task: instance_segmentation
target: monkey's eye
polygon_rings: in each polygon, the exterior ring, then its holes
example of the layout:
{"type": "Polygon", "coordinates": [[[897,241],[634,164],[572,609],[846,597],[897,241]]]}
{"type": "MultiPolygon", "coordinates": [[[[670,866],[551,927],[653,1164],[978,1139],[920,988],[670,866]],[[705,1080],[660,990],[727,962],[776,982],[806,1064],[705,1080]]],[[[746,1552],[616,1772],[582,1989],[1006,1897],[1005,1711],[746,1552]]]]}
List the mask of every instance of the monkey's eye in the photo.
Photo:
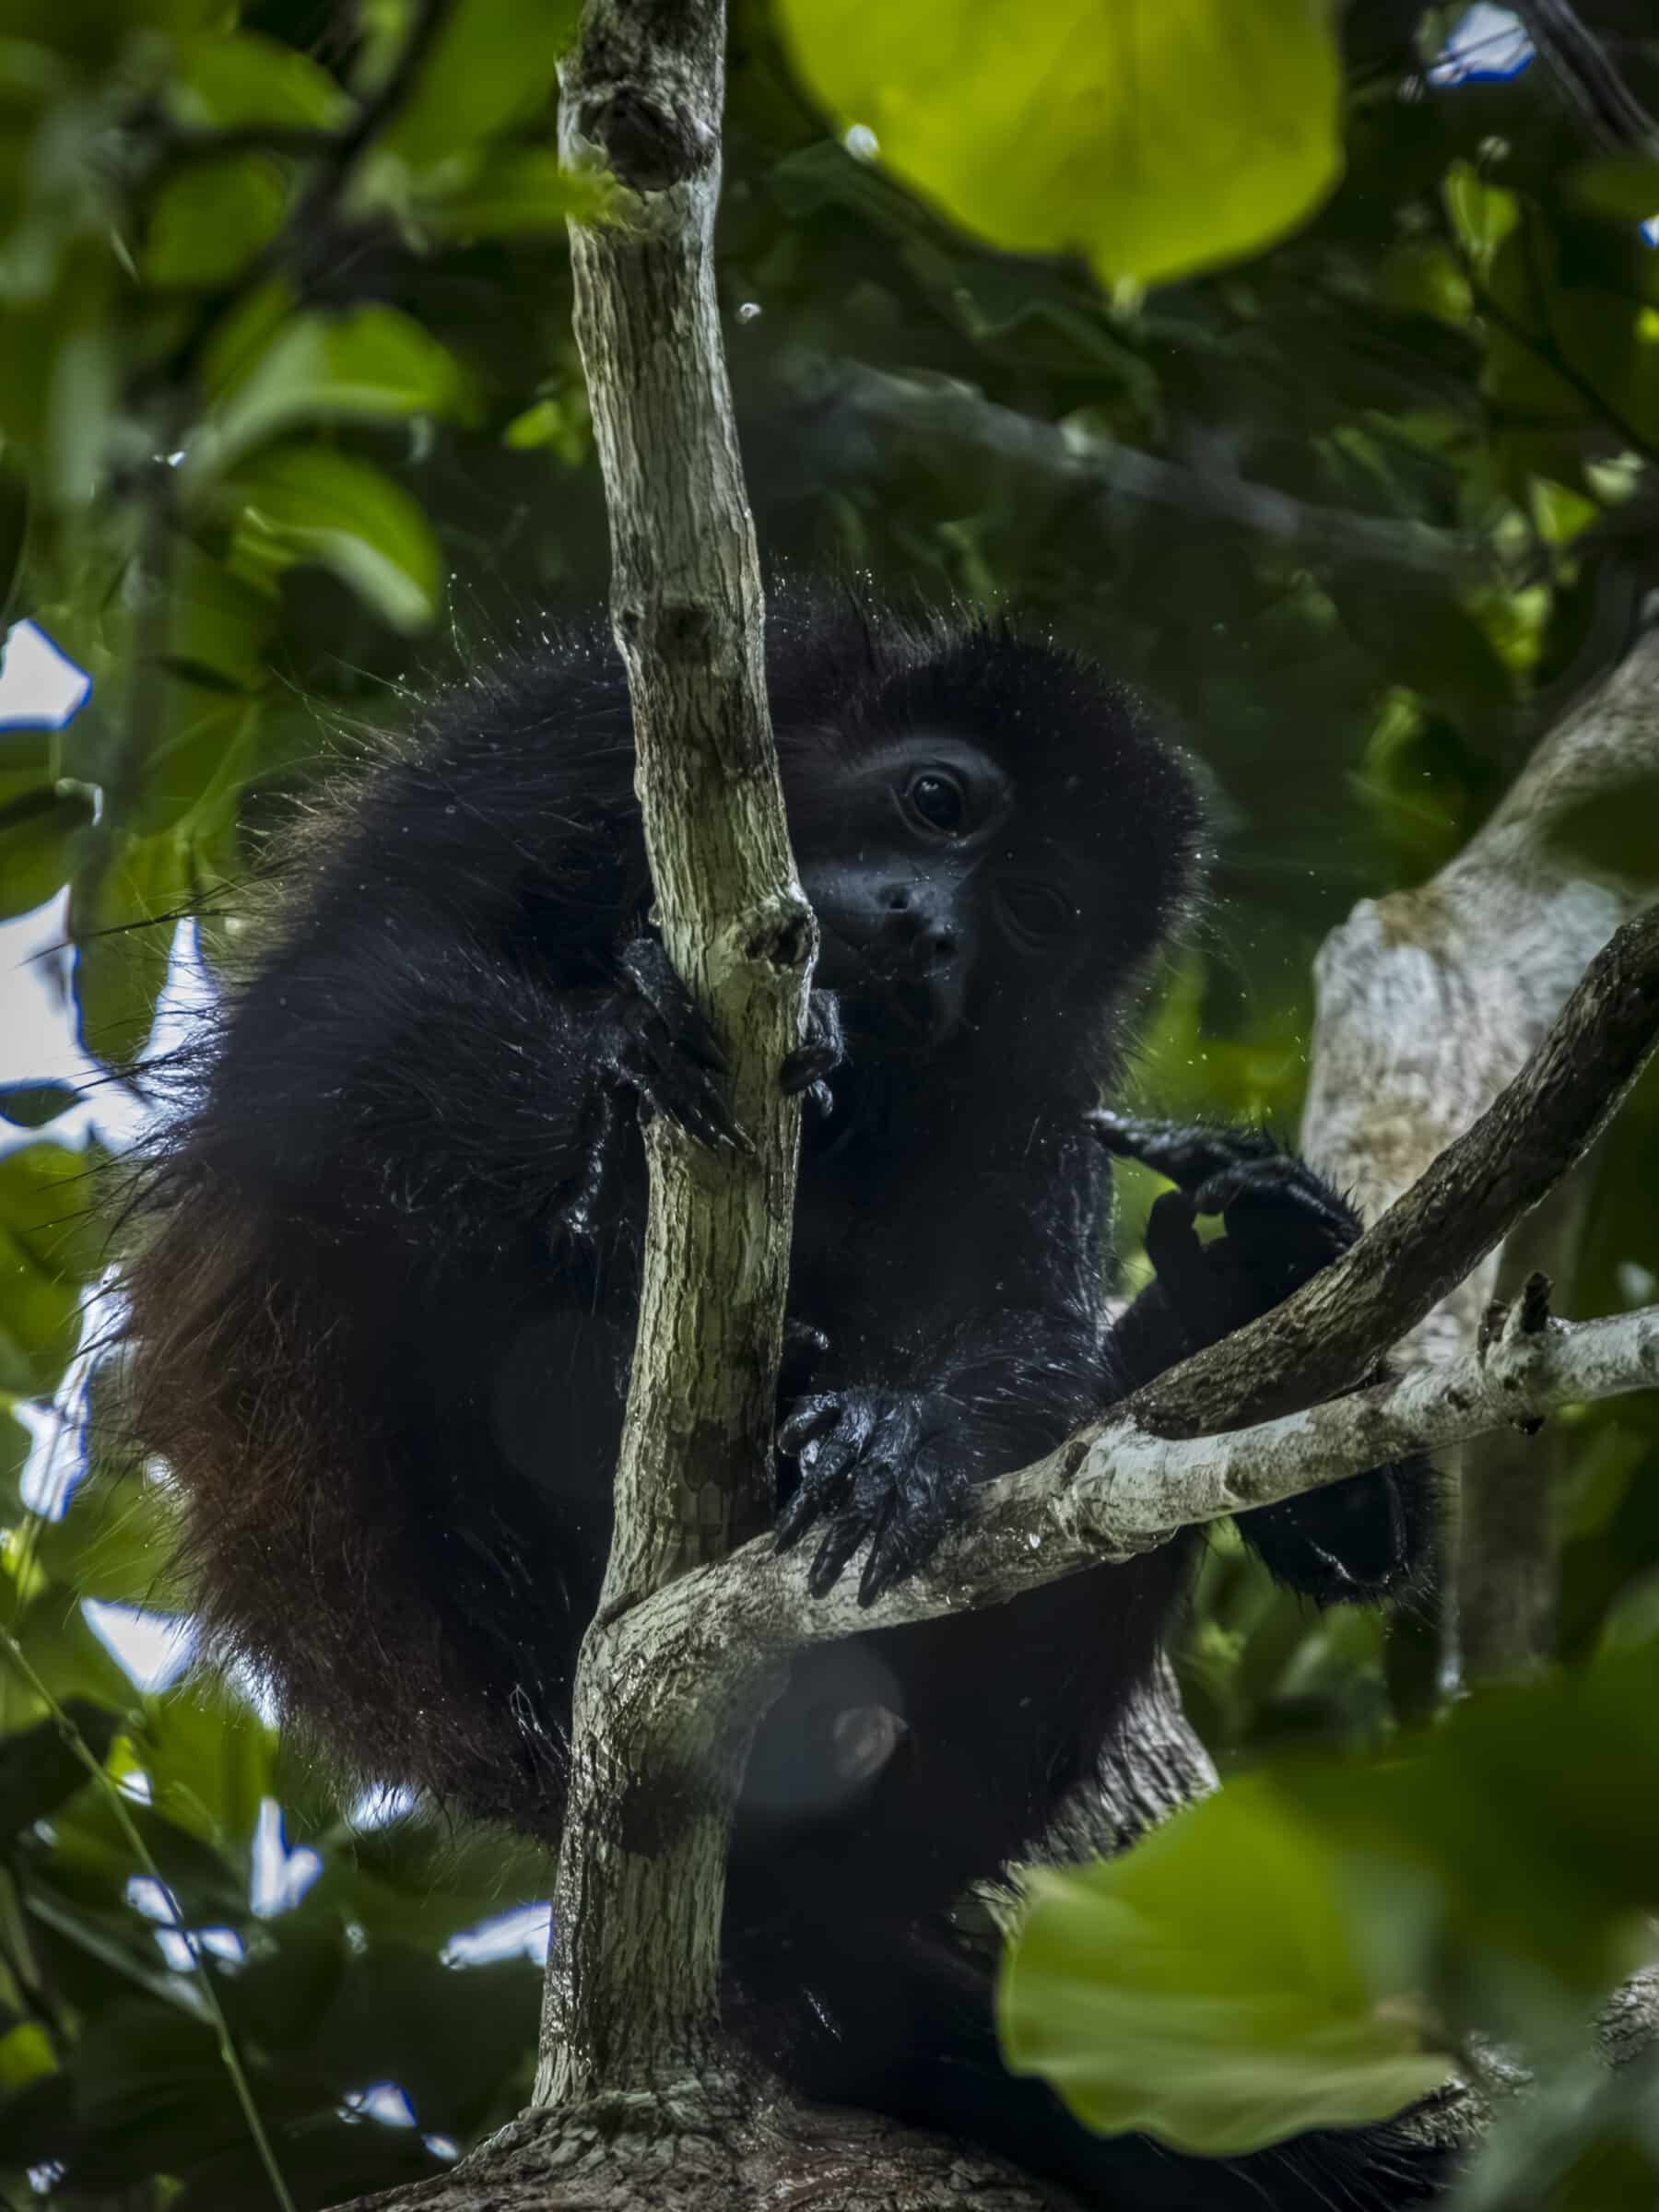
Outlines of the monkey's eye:
{"type": "Polygon", "coordinates": [[[1065,897],[1052,887],[1041,883],[1018,882],[1000,885],[996,895],[1010,933],[1017,941],[1033,949],[1070,934],[1077,923],[1077,910],[1065,897]]]}
{"type": "Polygon", "coordinates": [[[928,828],[948,835],[965,828],[968,811],[966,795],[958,779],[940,770],[928,770],[914,776],[905,795],[912,810],[928,828]]]}

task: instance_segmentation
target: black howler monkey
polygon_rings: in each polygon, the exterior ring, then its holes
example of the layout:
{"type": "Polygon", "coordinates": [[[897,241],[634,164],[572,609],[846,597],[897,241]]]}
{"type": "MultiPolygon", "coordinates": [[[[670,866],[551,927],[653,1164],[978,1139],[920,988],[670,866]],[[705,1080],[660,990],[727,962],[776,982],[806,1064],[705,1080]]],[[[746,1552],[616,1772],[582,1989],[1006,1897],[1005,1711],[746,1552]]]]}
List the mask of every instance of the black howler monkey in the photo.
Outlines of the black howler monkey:
{"type": "MultiPolygon", "coordinates": [[[[357,1766],[553,1838],[573,1656],[602,1574],[636,1295],[645,1185],[637,1112],[670,1112],[712,1142],[724,1128],[717,1052],[653,937],[624,673],[596,631],[497,665],[434,706],[419,729],[312,807],[288,844],[280,904],[199,1057],[187,1102],[156,1149],[130,1280],[135,1423],[179,1477],[206,1630],[357,1766]]],[[[1353,1241],[1354,1217],[1311,1172],[1256,1136],[1139,1124],[1097,1112],[1121,1069],[1136,986],[1191,894],[1201,816],[1188,774],[1127,692],[1068,653],[992,627],[783,602],[770,621],[769,679],[794,853],[823,930],[814,1040],[785,1074],[815,1092],[799,1176],[780,1470],[782,1538],[810,1533],[820,1589],[857,1558],[866,1594],[921,1562],[980,1478],[1027,1463],[1142,1380],[1270,1305],[1353,1241]],[[1105,1309],[1111,1152],[1141,1156],[1173,1178],[1148,1238],[1158,1279],[1112,1327],[1105,1309]],[[1201,1246],[1194,1214],[1221,1212],[1227,1236],[1201,1246]]],[[[1415,2193],[1405,2167],[1347,2137],[1221,2171],[1086,2136],[1043,2090],[997,2068],[982,1970],[952,1925],[955,1900],[1038,1834],[1155,1663],[1191,1557],[1182,1540],[990,1609],[870,1634],[805,1655],[755,1745],[734,1849],[724,1935],[731,2016],[759,2051],[810,2092],[989,2135],[1027,2160],[1140,2204],[1395,2203],[1415,2193]]],[[[1250,1516],[1244,1533],[1283,1579],[1324,1600],[1381,1594],[1410,1571],[1421,1530],[1422,1470],[1407,1466],[1250,1516]]]]}

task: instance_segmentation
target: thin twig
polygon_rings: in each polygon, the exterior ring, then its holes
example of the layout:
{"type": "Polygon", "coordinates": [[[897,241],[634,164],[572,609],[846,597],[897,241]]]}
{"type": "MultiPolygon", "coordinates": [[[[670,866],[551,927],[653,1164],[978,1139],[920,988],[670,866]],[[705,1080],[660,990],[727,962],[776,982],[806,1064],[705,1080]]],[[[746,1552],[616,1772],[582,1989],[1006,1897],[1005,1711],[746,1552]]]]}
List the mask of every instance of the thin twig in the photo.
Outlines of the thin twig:
{"type": "Polygon", "coordinates": [[[1599,41],[1567,0],[1525,0],[1519,12],[1552,77],[1592,136],[1609,150],[1659,154],[1659,126],[1626,84],[1599,41]]]}

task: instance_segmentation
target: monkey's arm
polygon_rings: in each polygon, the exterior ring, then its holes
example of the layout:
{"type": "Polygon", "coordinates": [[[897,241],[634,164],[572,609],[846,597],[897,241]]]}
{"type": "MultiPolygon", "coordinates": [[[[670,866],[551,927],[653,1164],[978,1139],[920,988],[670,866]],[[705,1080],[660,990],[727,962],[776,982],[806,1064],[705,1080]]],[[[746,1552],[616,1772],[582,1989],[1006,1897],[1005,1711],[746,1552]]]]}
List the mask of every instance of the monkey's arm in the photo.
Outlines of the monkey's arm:
{"type": "MultiPolygon", "coordinates": [[[[1308,1166],[1259,1130],[1225,1130],[1146,1121],[1105,1112],[1091,1118],[1096,1135],[1110,1153],[1143,1160],[1176,1185],[1155,1200],[1146,1242],[1157,1277],[1115,1325],[1107,1347],[1117,1371],[1114,1399],[1271,1309],[1355,1242],[1362,1227],[1352,1208],[1308,1166]],[[1194,1224],[1199,1215],[1220,1215],[1227,1234],[1206,1244],[1194,1224]]],[[[1406,1582],[1424,1556],[1430,1524],[1432,1473],[1425,1461],[1413,1458],[1242,1516],[1240,1531],[1277,1576],[1321,1602],[1376,1598],[1406,1582]]]]}
{"type": "MultiPolygon", "coordinates": [[[[921,1566],[967,1512],[973,1485],[1038,1458],[1087,1419],[1100,1403],[1101,1360],[1099,1224],[1106,1194],[1105,1161],[1075,1124],[1038,1135],[1024,1121],[1013,1139],[987,1156],[973,1136],[966,1161],[950,1159],[952,1130],[943,1129],[921,1163],[884,1189],[862,1218],[879,1221],[879,1238],[843,1239],[822,1253],[797,1226],[796,1292],[804,1312],[834,1311],[830,1349],[807,1395],[787,1403],[779,1440],[785,1464],[779,1541],[785,1547],[818,1525],[811,1587],[827,1592],[854,1553],[868,1543],[859,1589],[863,1603],[921,1566]],[[965,1200],[942,1206],[937,1194],[960,1189],[965,1200]]],[[[817,1211],[841,1221],[846,1202],[841,1193],[818,1197],[817,1211]]]]}
{"type": "Polygon", "coordinates": [[[406,914],[367,927],[303,938],[259,978],[231,1013],[207,1093],[194,1120],[190,1143],[217,1172],[350,1229],[391,1227],[401,1242],[511,1236],[531,1221],[583,1230],[603,1207],[632,1110],[670,1112],[706,1143],[733,1141],[718,1047],[653,940],[630,939],[582,988],[558,982],[535,959],[513,957],[494,941],[406,914]]]}

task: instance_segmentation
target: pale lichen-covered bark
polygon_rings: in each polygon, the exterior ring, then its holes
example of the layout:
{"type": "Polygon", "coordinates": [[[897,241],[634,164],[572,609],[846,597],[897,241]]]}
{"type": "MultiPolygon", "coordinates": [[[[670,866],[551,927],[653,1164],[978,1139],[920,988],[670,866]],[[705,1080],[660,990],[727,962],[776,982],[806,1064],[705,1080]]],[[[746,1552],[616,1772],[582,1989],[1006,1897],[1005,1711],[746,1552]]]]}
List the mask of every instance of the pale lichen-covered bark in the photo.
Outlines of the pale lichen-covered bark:
{"type": "MultiPolygon", "coordinates": [[[[1396,1199],[1495,1097],[1546,1032],[1593,954],[1651,892],[1651,886],[1591,876],[1562,831],[1576,810],[1659,773],[1659,628],[1651,624],[1626,656],[1542,742],[1491,818],[1459,856],[1426,886],[1364,903],[1327,939],[1316,967],[1318,1014],[1302,1137],[1304,1152],[1371,1218],[1396,1199]]],[[[1449,1462],[1448,1512],[1438,1594],[1441,1673],[1474,1680],[1528,1673],[1548,1652],[1557,1578],[1549,1495],[1559,1432],[1532,1440],[1509,1430],[1472,1446],[1449,1462]]],[[[1468,1349],[1494,1288],[1512,1288],[1536,1268],[1564,1281],[1571,1274],[1589,1179],[1583,1170],[1465,1275],[1398,1347],[1395,1363],[1451,1359],[1468,1349]]]]}
{"type": "MultiPolygon", "coordinates": [[[[1659,770],[1659,626],[1653,627],[1540,746],[1492,817],[1459,856],[1426,885],[1362,903],[1327,940],[1316,962],[1317,1015],[1301,1140],[1306,1156],[1374,1220],[1488,1108],[1543,1039],[1594,955],[1643,900],[1641,887],[1592,877],[1559,830],[1578,808],[1659,770]]],[[[1498,1262],[1494,1250],[1423,1323],[1405,1356],[1431,1359],[1467,1346],[1492,1291],[1498,1262]]]]}

